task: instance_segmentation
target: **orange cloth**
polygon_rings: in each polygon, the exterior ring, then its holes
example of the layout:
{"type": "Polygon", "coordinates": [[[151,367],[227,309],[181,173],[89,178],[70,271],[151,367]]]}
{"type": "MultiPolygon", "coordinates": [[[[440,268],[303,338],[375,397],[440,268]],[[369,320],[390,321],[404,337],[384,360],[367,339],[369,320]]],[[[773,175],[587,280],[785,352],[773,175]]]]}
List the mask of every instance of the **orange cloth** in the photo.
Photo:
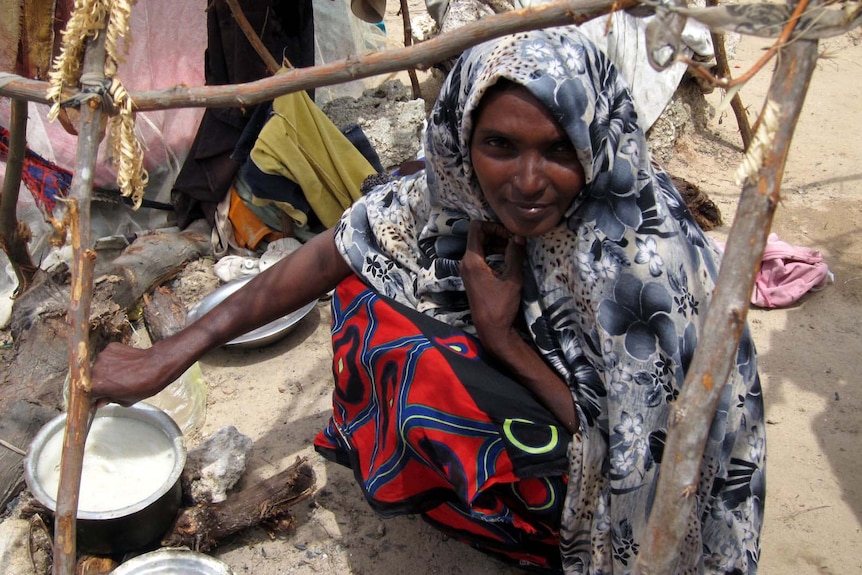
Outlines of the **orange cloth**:
{"type": "Polygon", "coordinates": [[[284,237],[283,233],[272,230],[255,215],[245,204],[237,192],[234,186],[230,188],[230,204],[228,216],[232,226],[236,242],[239,246],[253,250],[264,240],[270,242],[284,237]]]}

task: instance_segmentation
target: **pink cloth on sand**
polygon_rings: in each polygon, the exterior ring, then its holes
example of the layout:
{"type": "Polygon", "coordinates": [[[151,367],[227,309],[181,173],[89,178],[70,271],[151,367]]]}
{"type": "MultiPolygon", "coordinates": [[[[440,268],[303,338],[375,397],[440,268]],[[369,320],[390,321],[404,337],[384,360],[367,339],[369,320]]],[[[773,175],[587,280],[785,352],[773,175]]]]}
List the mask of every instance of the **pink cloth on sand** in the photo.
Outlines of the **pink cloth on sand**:
{"type": "Polygon", "coordinates": [[[779,239],[773,232],[768,237],[761,264],[761,268],[755,280],[755,285],[751,300],[752,304],[761,307],[776,308],[791,305],[808,292],[822,289],[833,278],[819,250],[792,245],[779,239]]]}

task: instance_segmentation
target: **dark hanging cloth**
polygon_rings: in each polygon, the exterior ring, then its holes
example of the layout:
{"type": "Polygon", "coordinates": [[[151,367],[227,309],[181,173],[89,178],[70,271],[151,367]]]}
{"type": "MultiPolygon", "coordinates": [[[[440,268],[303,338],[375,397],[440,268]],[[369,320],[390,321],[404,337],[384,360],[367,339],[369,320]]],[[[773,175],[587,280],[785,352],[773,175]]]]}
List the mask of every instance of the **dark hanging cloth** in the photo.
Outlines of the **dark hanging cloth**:
{"type": "MultiPolygon", "coordinates": [[[[188,156],[175,182],[172,192],[172,201],[178,225],[182,230],[196,219],[205,218],[212,226],[217,205],[226,195],[241,163],[232,153],[258,107],[268,108],[272,103],[265,102],[255,106],[240,108],[208,108],[204,114],[188,156]]],[[[294,0],[288,3],[276,0],[239,0],[240,7],[253,28],[278,62],[284,55],[294,67],[314,66],[314,30],[312,0],[294,0]]],[[[236,23],[225,0],[208,0],[208,44],[205,56],[205,77],[207,85],[220,85],[250,82],[269,76],[266,66],[236,23]]]]}

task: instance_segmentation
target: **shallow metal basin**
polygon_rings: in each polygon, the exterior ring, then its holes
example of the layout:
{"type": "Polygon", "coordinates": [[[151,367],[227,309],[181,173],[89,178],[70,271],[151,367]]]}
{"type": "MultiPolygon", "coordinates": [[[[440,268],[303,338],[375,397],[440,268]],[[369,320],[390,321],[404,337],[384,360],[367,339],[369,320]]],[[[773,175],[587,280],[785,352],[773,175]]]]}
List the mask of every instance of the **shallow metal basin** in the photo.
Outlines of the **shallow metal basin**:
{"type": "MultiPolygon", "coordinates": [[[[276,320],[236,338],[227,343],[226,347],[253,348],[265,346],[280,340],[293,330],[296,326],[315,306],[318,300],[316,299],[301,308],[276,320]]],[[[229,282],[221,286],[194,305],[187,314],[186,325],[198,320],[229,296],[241,288],[256,276],[250,276],[229,282]]]]}

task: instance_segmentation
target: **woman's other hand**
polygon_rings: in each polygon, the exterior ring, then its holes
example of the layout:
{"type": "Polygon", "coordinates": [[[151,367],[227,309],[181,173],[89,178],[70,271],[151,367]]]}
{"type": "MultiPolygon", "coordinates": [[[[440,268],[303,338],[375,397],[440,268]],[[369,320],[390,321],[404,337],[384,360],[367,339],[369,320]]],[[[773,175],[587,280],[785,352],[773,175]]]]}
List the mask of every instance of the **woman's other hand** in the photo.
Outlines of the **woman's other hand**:
{"type": "Polygon", "coordinates": [[[157,393],[182,374],[182,369],[177,376],[168,358],[160,355],[162,347],[158,343],[149,349],[140,349],[117,343],[111,343],[99,354],[91,372],[91,399],[98,404],[114,402],[127,406],[157,393]]]}
{"type": "Polygon", "coordinates": [[[510,337],[518,337],[514,326],[520,307],[525,251],[524,239],[508,232],[502,225],[491,222],[472,221],[469,226],[466,252],[461,262],[461,273],[477,333],[484,346],[494,353],[496,346],[505,344],[510,337]],[[487,262],[487,256],[503,254],[503,270],[495,271],[487,262]]]}
{"type": "Polygon", "coordinates": [[[514,236],[501,225],[489,222],[472,221],[470,225],[466,252],[461,263],[461,272],[478,336],[484,348],[501,362],[513,377],[533,393],[558,419],[570,433],[578,432],[578,418],[571,393],[566,383],[550,368],[533,348],[521,338],[514,325],[519,314],[524,274],[523,267],[526,256],[525,241],[521,236],[514,236]],[[486,255],[504,254],[502,271],[496,272],[487,264],[486,255]]]}

